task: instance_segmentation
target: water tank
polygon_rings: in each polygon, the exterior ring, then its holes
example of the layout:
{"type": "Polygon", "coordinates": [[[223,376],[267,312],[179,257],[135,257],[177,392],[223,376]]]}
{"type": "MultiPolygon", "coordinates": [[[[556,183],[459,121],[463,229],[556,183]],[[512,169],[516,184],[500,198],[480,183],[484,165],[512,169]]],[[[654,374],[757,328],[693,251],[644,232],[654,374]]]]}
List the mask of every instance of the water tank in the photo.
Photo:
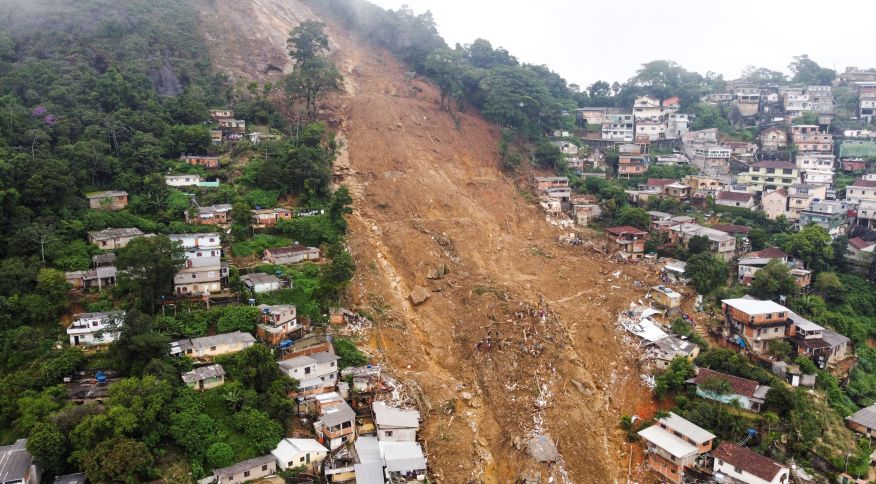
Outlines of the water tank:
{"type": "Polygon", "coordinates": [[[108,379],[105,373],[101,371],[99,371],[95,373],[95,378],[97,382],[102,384],[107,382],[108,379]]]}
{"type": "Polygon", "coordinates": [[[288,348],[292,346],[292,340],[290,340],[286,339],[288,340],[283,340],[279,343],[279,347],[280,349],[284,349],[288,348]]]}

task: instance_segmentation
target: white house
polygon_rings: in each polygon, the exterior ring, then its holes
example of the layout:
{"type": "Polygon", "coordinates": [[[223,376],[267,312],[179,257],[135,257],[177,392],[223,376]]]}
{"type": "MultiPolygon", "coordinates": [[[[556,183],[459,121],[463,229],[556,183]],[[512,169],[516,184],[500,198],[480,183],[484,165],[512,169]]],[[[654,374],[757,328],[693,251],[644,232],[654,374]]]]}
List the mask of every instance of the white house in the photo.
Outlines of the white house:
{"type": "Polygon", "coordinates": [[[177,341],[170,343],[170,356],[188,356],[192,358],[203,359],[207,359],[221,355],[235,353],[243,350],[255,344],[255,339],[251,334],[237,331],[231,333],[227,333],[190,339],[177,340],[177,341]]]}
{"type": "Polygon", "coordinates": [[[407,482],[425,479],[427,462],[420,444],[415,442],[393,442],[379,441],[374,437],[360,437],[355,444],[356,452],[360,459],[360,464],[356,466],[357,478],[359,474],[360,466],[370,472],[376,467],[382,467],[384,471],[383,480],[393,479],[392,482],[402,481],[407,482]]]}
{"type": "Polygon", "coordinates": [[[323,461],[327,456],[330,451],[315,439],[289,438],[285,438],[279,442],[277,446],[271,453],[277,461],[277,467],[282,470],[291,469],[302,466],[308,466],[323,461]]]}
{"type": "Polygon", "coordinates": [[[254,273],[241,276],[240,280],[247,289],[255,293],[264,293],[279,290],[280,288],[280,280],[275,275],[260,273],[254,273]]]}
{"type": "Polygon", "coordinates": [[[299,381],[299,387],[297,395],[302,396],[323,393],[332,390],[337,383],[338,378],[337,355],[327,352],[321,352],[308,355],[300,356],[278,362],[280,369],[289,376],[299,381]]]}
{"type": "Polygon", "coordinates": [[[220,292],[222,288],[222,279],[228,275],[228,268],[221,263],[222,250],[221,245],[221,239],[219,233],[204,233],[200,234],[173,234],[168,237],[173,241],[178,242],[184,247],[186,259],[185,266],[174,276],[174,289],[176,294],[183,295],[220,292]]]}
{"type": "Polygon", "coordinates": [[[739,482],[747,484],[782,484],[790,481],[790,471],[788,467],[748,449],[728,442],[722,442],[713,452],[714,459],[713,468],[716,479],[719,475],[730,478],[729,482],[739,482]]]}
{"type": "Polygon", "coordinates": [[[170,186],[175,187],[198,186],[202,181],[200,175],[196,174],[185,174],[181,175],[166,175],[165,178],[166,185],[170,186]]]}
{"type": "Polygon", "coordinates": [[[116,311],[114,312],[80,313],[74,316],[72,324],[66,329],[72,346],[110,344],[118,338],[125,316],[125,311],[116,311]]]}
{"type": "Polygon", "coordinates": [[[414,410],[405,410],[391,407],[382,402],[375,402],[372,406],[377,433],[378,440],[383,441],[407,441],[412,442],[416,441],[416,437],[419,426],[420,415],[418,411],[414,410]]]}

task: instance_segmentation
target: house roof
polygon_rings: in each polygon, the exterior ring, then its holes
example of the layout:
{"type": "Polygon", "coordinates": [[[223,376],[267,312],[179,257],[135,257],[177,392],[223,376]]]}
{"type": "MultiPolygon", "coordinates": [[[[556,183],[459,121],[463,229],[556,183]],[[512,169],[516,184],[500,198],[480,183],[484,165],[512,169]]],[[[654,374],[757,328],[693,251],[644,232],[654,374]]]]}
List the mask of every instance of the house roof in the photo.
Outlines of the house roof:
{"type": "Polygon", "coordinates": [[[227,467],[213,470],[213,474],[223,481],[228,477],[245,471],[260,467],[263,465],[275,462],[275,457],[269,454],[246,460],[227,467]]]}
{"type": "Polygon", "coordinates": [[[863,408],[847,418],[848,420],[871,429],[876,429],[876,404],[863,408]]]}
{"type": "Polygon", "coordinates": [[[267,209],[254,209],[250,211],[255,215],[268,214],[283,213],[291,213],[291,211],[287,209],[283,208],[271,208],[267,209]]]}
{"type": "Polygon", "coordinates": [[[649,442],[666,451],[676,458],[683,458],[697,453],[697,447],[668,431],[656,425],[653,425],[638,432],[638,435],[649,442]]]}
{"type": "Polygon", "coordinates": [[[271,453],[284,462],[289,462],[297,453],[320,452],[328,452],[328,449],[314,439],[296,438],[285,438],[279,442],[277,446],[271,453]]]}
{"type": "Polygon", "coordinates": [[[223,212],[227,212],[232,210],[232,204],[217,204],[216,205],[200,207],[198,211],[202,214],[223,212]]]}
{"type": "Polygon", "coordinates": [[[812,331],[816,331],[823,330],[823,327],[791,311],[789,314],[789,317],[796,326],[800,329],[807,332],[812,331]]]}
{"type": "Polygon", "coordinates": [[[668,418],[667,416],[659,420],[668,427],[684,435],[694,441],[701,444],[717,437],[715,435],[678,415],[670,411],[668,418]]]}
{"type": "Polygon", "coordinates": [[[176,344],[182,347],[190,347],[198,349],[243,342],[255,343],[255,338],[249,333],[245,333],[240,331],[236,331],[231,333],[227,333],[190,339],[179,340],[171,344],[176,344]]]}
{"type": "Polygon", "coordinates": [[[125,191],[118,191],[113,190],[109,191],[105,191],[89,193],[84,196],[89,199],[98,199],[102,198],[124,196],[128,196],[128,193],[125,191]]]}
{"type": "Polygon", "coordinates": [[[741,202],[749,202],[753,198],[753,194],[749,193],[733,192],[725,191],[721,191],[717,193],[717,200],[725,200],[741,202]]]}
{"type": "Polygon", "coordinates": [[[657,211],[648,211],[647,213],[651,216],[658,219],[663,219],[670,218],[671,214],[665,212],[657,211]]]}
{"type": "Polygon", "coordinates": [[[567,182],[569,181],[568,177],[565,177],[556,176],[552,177],[534,177],[535,180],[539,182],[554,182],[563,181],[567,182]]]}
{"type": "Polygon", "coordinates": [[[92,257],[92,260],[95,265],[104,265],[111,264],[115,261],[116,257],[115,253],[111,252],[102,254],[98,254],[92,257]]]}
{"type": "Polygon", "coordinates": [[[103,240],[124,237],[135,237],[145,235],[139,228],[111,228],[103,230],[87,232],[93,240],[103,240]]]}
{"type": "Polygon", "coordinates": [[[646,183],[648,187],[659,186],[663,186],[672,184],[677,181],[673,179],[655,178],[648,178],[646,183]]]}
{"type": "Polygon", "coordinates": [[[76,473],[60,476],[55,478],[53,484],[84,484],[87,482],[86,473],[76,473]]]}
{"type": "Polygon", "coordinates": [[[746,258],[758,258],[781,259],[787,259],[789,255],[785,252],[778,248],[774,247],[769,247],[759,251],[751,252],[745,255],[746,258]]]}
{"type": "Polygon", "coordinates": [[[300,244],[294,244],[291,246],[286,247],[270,248],[265,250],[269,252],[274,255],[284,255],[297,253],[306,251],[319,250],[314,247],[307,247],[300,244]]]}
{"type": "Polygon", "coordinates": [[[380,441],[378,444],[387,472],[398,472],[405,473],[410,471],[425,470],[427,465],[424,453],[419,443],[415,442],[394,442],[380,441]]]}
{"type": "Polygon", "coordinates": [[[346,402],[325,409],[323,415],[318,419],[327,427],[334,427],[343,423],[354,420],[356,416],[355,412],[346,402]]]}
{"type": "Polygon", "coordinates": [[[764,160],[759,162],[752,165],[753,168],[760,168],[787,169],[791,169],[795,170],[797,169],[796,165],[788,162],[773,160],[764,160]]]}
{"type": "Polygon", "coordinates": [[[379,426],[383,426],[403,428],[418,428],[420,416],[419,412],[414,410],[407,410],[391,407],[382,402],[375,402],[372,407],[375,418],[375,423],[379,426]]]}
{"type": "Polygon", "coordinates": [[[181,377],[184,383],[193,383],[211,378],[222,376],[226,374],[222,366],[218,364],[211,365],[197,368],[183,374],[181,377]]]}
{"type": "Polygon", "coordinates": [[[853,183],[848,186],[861,187],[872,188],[876,187],[876,180],[866,180],[862,177],[858,177],[853,183]]]}
{"type": "Polygon", "coordinates": [[[822,339],[829,344],[832,348],[851,341],[850,338],[829,329],[825,329],[822,333],[822,339]]]}
{"type": "Polygon", "coordinates": [[[758,300],[754,298],[736,298],[732,299],[725,299],[721,302],[726,304],[749,315],[755,315],[775,313],[779,312],[792,313],[789,309],[781,305],[770,300],[758,300]]]}
{"type": "Polygon", "coordinates": [[[364,464],[382,464],[381,454],[378,439],[372,436],[362,436],[355,441],[355,449],[361,463],[364,464]]]}
{"type": "Polygon", "coordinates": [[[862,250],[866,249],[876,244],[876,242],[871,241],[867,241],[860,237],[856,237],[848,240],[848,244],[855,248],[855,249],[862,250]]]}
{"type": "Polygon", "coordinates": [[[253,286],[261,284],[279,284],[280,280],[275,276],[270,274],[260,273],[254,273],[250,274],[247,274],[240,277],[241,281],[248,286],[253,286]]]}
{"type": "Polygon", "coordinates": [[[673,96],[671,97],[666,99],[662,101],[663,106],[668,106],[674,104],[679,104],[681,99],[677,96],[673,96]]]}
{"type": "Polygon", "coordinates": [[[720,459],[725,462],[746,472],[766,481],[771,482],[785,467],[775,461],[743,447],[727,442],[722,442],[712,453],[714,457],[720,459]]]}
{"type": "Polygon", "coordinates": [[[692,380],[698,385],[708,378],[715,378],[723,380],[729,383],[733,388],[734,394],[749,397],[753,397],[760,385],[755,381],[744,378],[715,371],[705,368],[699,368],[696,375],[692,380]]]}
{"type": "Polygon", "coordinates": [[[32,455],[27,452],[26,447],[27,439],[18,439],[16,442],[10,445],[0,447],[0,482],[13,482],[19,480],[23,481],[33,461],[32,455]]]}
{"type": "Polygon", "coordinates": [[[645,234],[646,232],[639,229],[635,227],[629,226],[618,226],[616,227],[611,227],[606,229],[606,232],[615,235],[622,235],[628,233],[632,233],[645,234]]]}
{"type": "Polygon", "coordinates": [[[372,462],[368,463],[354,464],[355,478],[355,484],[385,484],[385,481],[382,464],[378,462],[372,462]]]}
{"type": "Polygon", "coordinates": [[[750,227],[741,225],[731,224],[713,224],[710,228],[731,234],[749,234],[751,229],[750,227]]]}

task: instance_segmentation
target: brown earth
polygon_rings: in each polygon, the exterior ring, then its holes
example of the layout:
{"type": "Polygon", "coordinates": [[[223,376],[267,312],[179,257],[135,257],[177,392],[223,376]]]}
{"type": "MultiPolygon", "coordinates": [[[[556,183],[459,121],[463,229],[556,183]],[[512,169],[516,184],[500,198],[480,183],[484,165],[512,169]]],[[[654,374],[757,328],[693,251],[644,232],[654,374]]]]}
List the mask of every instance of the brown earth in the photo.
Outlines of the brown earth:
{"type": "Polygon", "coordinates": [[[192,0],[203,10],[203,29],[210,35],[213,61],[236,79],[276,80],[279,70],[289,67],[282,55],[287,32],[303,19],[320,18],[328,24],[335,59],[346,78],[346,93],[326,105],[327,113],[342,120],[340,136],[347,148],[335,164],[354,197],[349,245],[359,268],[350,290],[350,303],[374,316],[376,324],[369,339],[375,358],[391,366],[399,377],[421,391],[425,422],[422,437],[433,476],[440,482],[512,482],[524,476],[554,477],[554,482],[619,482],[626,479],[631,455],[617,424],[620,414],[652,407],[649,394],[640,384],[634,351],[614,328],[617,313],[645,294],[633,281],[653,279],[645,267],[619,265],[581,247],[565,247],[555,242],[562,231],[547,224],[541,210],[526,201],[516,184],[498,169],[496,128],[473,112],[458,114],[458,124],[438,107],[438,88],[421,79],[405,80],[405,69],[392,56],[353,37],[339,24],[295,0],[192,0]],[[526,453],[526,441],[540,431],[549,435],[563,457],[552,465],[538,463],[526,453]],[[414,307],[407,295],[418,285],[431,290],[431,298],[414,307]],[[450,272],[440,281],[425,277],[443,261],[450,272]]]}

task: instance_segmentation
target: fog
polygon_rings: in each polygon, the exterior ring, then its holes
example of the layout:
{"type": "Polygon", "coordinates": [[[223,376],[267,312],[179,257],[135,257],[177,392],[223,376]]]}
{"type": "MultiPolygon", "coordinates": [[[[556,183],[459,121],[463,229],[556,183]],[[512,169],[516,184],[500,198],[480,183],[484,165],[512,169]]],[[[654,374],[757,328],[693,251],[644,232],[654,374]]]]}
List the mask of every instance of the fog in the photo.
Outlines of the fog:
{"type": "Polygon", "coordinates": [[[722,74],[728,79],[737,78],[747,64],[785,71],[793,56],[806,54],[823,66],[843,71],[846,66],[876,67],[876,56],[872,49],[873,21],[876,16],[876,0],[840,0],[817,4],[812,1],[753,1],[717,2],[697,0],[640,1],[542,0],[537,2],[513,0],[370,0],[382,7],[396,9],[406,4],[418,13],[431,9],[442,35],[450,45],[469,43],[479,36],[505,48],[523,62],[547,65],[573,83],[585,86],[597,80],[624,81],[633,75],[642,63],[657,59],[672,59],[686,68],[704,74],[709,71],[722,74]]]}

